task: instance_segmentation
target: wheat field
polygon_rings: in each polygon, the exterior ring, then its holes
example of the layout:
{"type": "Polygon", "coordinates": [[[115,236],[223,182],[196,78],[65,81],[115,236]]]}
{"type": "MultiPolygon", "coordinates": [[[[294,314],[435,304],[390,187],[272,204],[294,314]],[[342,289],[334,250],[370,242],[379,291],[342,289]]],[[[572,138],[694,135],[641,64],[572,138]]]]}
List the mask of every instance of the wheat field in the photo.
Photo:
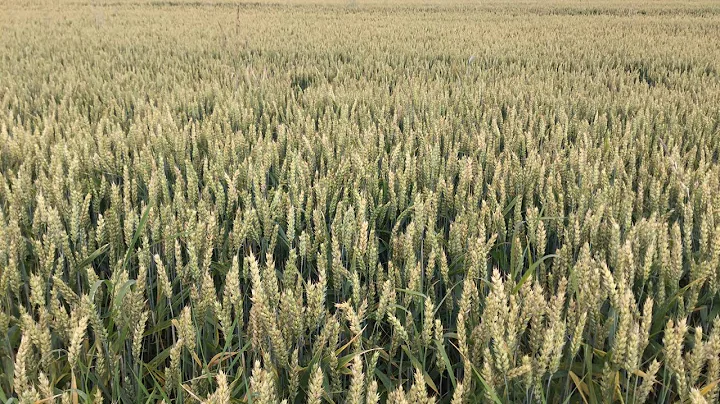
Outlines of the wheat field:
{"type": "Polygon", "coordinates": [[[377,1],[264,1],[4,0],[0,18],[0,401],[8,403],[506,403],[718,403],[720,391],[720,6],[716,1],[605,0],[377,1]]]}

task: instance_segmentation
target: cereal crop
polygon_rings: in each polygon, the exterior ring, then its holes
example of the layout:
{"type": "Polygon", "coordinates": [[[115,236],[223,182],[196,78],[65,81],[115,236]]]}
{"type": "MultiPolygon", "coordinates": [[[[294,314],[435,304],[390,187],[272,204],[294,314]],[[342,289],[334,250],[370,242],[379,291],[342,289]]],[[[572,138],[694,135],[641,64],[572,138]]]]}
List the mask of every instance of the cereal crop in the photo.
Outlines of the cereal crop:
{"type": "Polygon", "coordinates": [[[371,1],[307,0],[280,1],[5,0],[0,10],[0,401],[15,403],[478,403],[718,403],[720,392],[720,6],[716,1],[608,0],[371,1]]]}

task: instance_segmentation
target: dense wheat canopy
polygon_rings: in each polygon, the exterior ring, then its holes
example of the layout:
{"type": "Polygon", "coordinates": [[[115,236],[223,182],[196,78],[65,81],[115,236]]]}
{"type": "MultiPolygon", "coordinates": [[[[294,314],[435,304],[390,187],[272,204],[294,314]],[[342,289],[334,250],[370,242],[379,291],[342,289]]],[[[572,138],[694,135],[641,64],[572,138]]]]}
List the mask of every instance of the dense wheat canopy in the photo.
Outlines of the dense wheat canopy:
{"type": "Polygon", "coordinates": [[[592,403],[719,402],[720,370],[720,4],[710,1],[594,1],[382,2],[109,1],[8,2],[0,15],[0,401],[41,402],[374,403],[592,403]]]}

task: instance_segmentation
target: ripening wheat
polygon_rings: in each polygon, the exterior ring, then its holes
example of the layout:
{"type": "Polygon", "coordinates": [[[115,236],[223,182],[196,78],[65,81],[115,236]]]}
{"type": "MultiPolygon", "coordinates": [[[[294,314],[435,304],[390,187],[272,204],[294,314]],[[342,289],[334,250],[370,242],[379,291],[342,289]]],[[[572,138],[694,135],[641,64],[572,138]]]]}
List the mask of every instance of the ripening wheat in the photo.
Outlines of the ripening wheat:
{"type": "Polygon", "coordinates": [[[0,14],[0,330],[0,402],[57,402],[430,403],[521,402],[716,403],[720,398],[720,50],[717,46],[720,5],[704,0],[675,4],[650,0],[643,2],[509,1],[430,3],[396,0],[389,3],[292,0],[284,3],[204,2],[21,3],[11,0],[0,14]]]}

